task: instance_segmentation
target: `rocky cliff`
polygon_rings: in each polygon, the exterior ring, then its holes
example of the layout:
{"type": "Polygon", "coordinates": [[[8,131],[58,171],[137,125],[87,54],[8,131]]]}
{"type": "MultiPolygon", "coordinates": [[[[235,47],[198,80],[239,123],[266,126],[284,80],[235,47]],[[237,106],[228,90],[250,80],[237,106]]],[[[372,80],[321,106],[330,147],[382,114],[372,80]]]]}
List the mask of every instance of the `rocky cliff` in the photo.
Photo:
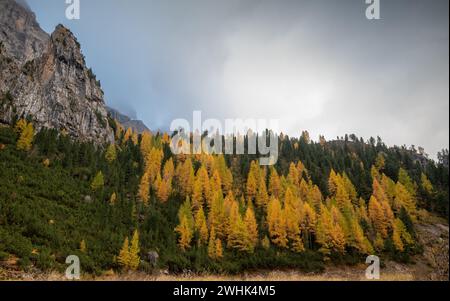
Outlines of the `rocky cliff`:
{"type": "Polygon", "coordinates": [[[116,120],[126,129],[131,128],[139,133],[142,133],[146,131],[151,132],[142,120],[133,119],[126,115],[121,113],[117,110],[113,108],[107,106],[107,110],[109,114],[112,118],[116,120]]]}
{"type": "Polygon", "coordinates": [[[26,7],[12,0],[0,0],[0,122],[9,123],[16,117],[31,117],[37,128],[47,127],[65,131],[71,136],[82,141],[92,141],[98,144],[114,141],[114,134],[108,123],[107,114],[102,90],[91,69],[87,68],[80,46],[75,37],[68,29],[61,25],[57,26],[55,30],[50,36],[42,30],[37,22],[34,14],[26,7]]]}

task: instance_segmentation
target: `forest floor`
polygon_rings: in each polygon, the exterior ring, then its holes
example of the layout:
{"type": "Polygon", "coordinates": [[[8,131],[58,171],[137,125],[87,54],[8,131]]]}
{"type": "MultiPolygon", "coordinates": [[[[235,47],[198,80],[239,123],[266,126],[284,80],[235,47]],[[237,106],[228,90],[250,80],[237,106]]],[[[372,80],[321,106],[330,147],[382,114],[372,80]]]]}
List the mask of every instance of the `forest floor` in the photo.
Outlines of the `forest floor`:
{"type": "MultiPolygon", "coordinates": [[[[110,271],[99,277],[83,276],[81,280],[114,281],[362,281],[367,280],[365,276],[366,264],[353,266],[329,266],[321,273],[308,273],[292,270],[261,271],[230,276],[224,275],[198,275],[194,274],[176,275],[171,275],[166,271],[161,271],[152,275],[137,272],[125,274],[118,274],[110,271]]],[[[427,224],[416,224],[416,230],[420,241],[424,247],[423,254],[415,256],[412,264],[402,264],[391,261],[385,262],[380,271],[380,280],[391,281],[413,281],[428,280],[449,281],[449,226],[444,223],[429,223],[427,224]]],[[[12,257],[0,263],[0,280],[19,280],[23,281],[36,280],[41,281],[64,280],[64,276],[59,273],[40,273],[32,269],[28,272],[20,271],[16,265],[17,259],[12,257]]]]}

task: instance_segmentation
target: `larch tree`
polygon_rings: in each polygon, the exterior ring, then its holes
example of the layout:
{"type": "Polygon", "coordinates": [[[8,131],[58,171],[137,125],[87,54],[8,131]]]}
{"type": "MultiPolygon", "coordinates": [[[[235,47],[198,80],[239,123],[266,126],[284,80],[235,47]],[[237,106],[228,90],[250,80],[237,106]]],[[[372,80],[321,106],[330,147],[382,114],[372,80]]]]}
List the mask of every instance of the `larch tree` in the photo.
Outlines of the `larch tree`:
{"type": "Polygon", "coordinates": [[[216,257],[216,248],[215,244],[216,242],[216,238],[215,229],[213,225],[212,224],[209,236],[208,251],[208,255],[211,259],[215,259],[216,257]]]}
{"type": "Polygon", "coordinates": [[[268,204],[269,198],[266,185],[265,177],[260,177],[260,181],[258,187],[257,194],[255,200],[257,207],[266,209],[268,204]]]}
{"type": "Polygon", "coordinates": [[[278,199],[281,197],[282,190],[281,185],[280,179],[278,174],[276,170],[272,167],[271,169],[269,181],[269,192],[271,196],[272,197],[278,199]]]}
{"type": "Polygon", "coordinates": [[[135,230],[131,241],[129,252],[129,261],[128,265],[131,270],[136,270],[138,267],[140,262],[140,258],[139,254],[140,250],[139,243],[139,234],[137,230],[135,230]]]}
{"type": "Polygon", "coordinates": [[[394,209],[396,212],[400,212],[401,207],[404,207],[408,213],[412,218],[415,218],[416,214],[416,206],[414,197],[409,192],[404,185],[399,182],[398,182],[395,187],[394,205],[394,209]]]}
{"type": "Polygon", "coordinates": [[[28,123],[27,122],[25,119],[22,118],[18,120],[15,125],[14,130],[15,133],[20,135],[25,129],[26,128],[28,123]]]}
{"type": "Polygon", "coordinates": [[[138,194],[141,201],[146,205],[148,205],[149,200],[150,186],[149,176],[147,172],[145,172],[141,178],[141,180],[139,186],[138,194]]]}
{"type": "Polygon", "coordinates": [[[250,239],[249,234],[247,230],[246,225],[242,219],[239,211],[239,207],[237,201],[234,201],[230,209],[230,216],[229,220],[230,220],[228,232],[228,236],[227,245],[229,248],[244,252],[252,253],[254,249],[250,239]]]}
{"type": "Polygon", "coordinates": [[[107,149],[105,155],[105,157],[108,163],[111,163],[117,159],[117,155],[116,148],[114,144],[110,144],[107,149]]]}
{"type": "Polygon", "coordinates": [[[424,173],[421,173],[421,186],[426,193],[430,196],[434,194],[434,190],[433,186],[431,182],[428,178],[424,173]]]}
{"type": "Polygon", "coordinates": [[[203,207],[200,207],[197,211],[195,215],[195,231],[197,232],[198,236],[198,241],[199,245],[203,245],[207,243],[208,241],[208,229],[204,212],[203,207]]]}
{"type": "MultiPolygon", "coordinates": [[[[294,202],[290,201],[288,197],[286,197],[285,205],[284,209],[283,214],[285,220],[286,228],[286,235],[291,245],[291,249],[295,252],[300,252],[304,251],[304,246],[303,241],[301,236],[300,223],[300,217],[298,213],[298,209],[295,207],[294,202]]],[[[291,191],[288,189],[289,193],[291,191]]],[[[288,195],[288,193],[285,194],[288,195]]]]}
{"type": "Polygon", "coordinates": [[[221,259],[223,256],[223,249],[222,242],[218,237],[215,242],[215,258],[217,259],[221,259]]]}
{"type": "Polygon", "coordinates": [[[159,200],[163,203],[167,202],[168,199],[171,193],[171,181],[170,179],[166,180],[167,179],[162,179],[159,184],[157,188],[157,192],[156,193],[159,200]]]}
{"type": "Polygon", "coordinates": [[[179,236],[178,240],[178,244],[181,250],[185,251],[190,248],[194,230],[194,219],[192,215],[191,203],[189,197],[186,197],[186,201],[180,206],[178,213],[179,224],[175,229],[179,236]]]}
{"type": "Polygon", "coordinates": [[[370,220],[373,226],[377,233],[379,233],[384,240],[388,236],[388,232],[391,227],[393,219],[393,214],[388,203],[386,202],[379,202],[375,196],[372,196],[369,201],[368,214],[370,220]]]}
{"type": "Polygon", "coordinates": [[[120,250],[119,254],[117,258],[117,261],[122,267],[127,268],[129,264],[130,258],[129,245],[129,241],[128,237],[126,237],[120,250]]]}
{"type": "Polygon", "coordinates": [[[252,248],[253,249],[255,248],[258,242],[258,228],[254,212],[252,206],[248,206],[245,213],[244,222],[252,248]]]}
{"type": "Polygon", "coordinates": [[[322,203],[321,207],[317,227],[317,233],[316,235],[317,241],[321,246],[319,252],[323,253],[325,256],[329,256],[333,251],[339,253],[345,253],[345,236],[340,226],[333,218],[329,210],[322,203]]]}
{"type": "Polygon", "coordinates": [[[127,144],[128,140],[130,140],[132,138],[133,132],[132,128],[127,128],[126,132],[125,132],[123,140],[125,144],[126,142],[127,144]]]}
{"type": "Polygon", "coordinates": [[[405,169],[401,168],[399,169],[398,178],[398,182],[400,182],[408,191],[413,198],[415,198],[417,193],[417,187],[416,185],[410,177],[408,173],[405,169]]]}
{"type": "Polygon", "coordinates": [[[248,199],[253,200],[254,200],[257,192],[257,185],[256,178],[253,172],[249,172],[247,179],[246,188],[246,195],[248,199]]]}
{"type": "Polygon", "coordinates": [[[152,138],[151,133],[147,132],[149,131],[144,131],[141,136],[140,147],[141,153],[144,159],[147,158],[147,157],[151,150],[153,145],[152,142],[152,138]]]}
{"type": "Polygon", "coordinates": [[[102,171],[99,171],[96,175],[91,183],[91,188],[94,192],[95,191],[102,189],[104,186],[104,179],[102,171]]]}
{"type": "Polygon", "coordinates": [[[286,223],[281,205],[278,199],[274,198],[269,202],[267,213],[267,220],[269,231],[270,237],[273,244],[277,246],[282,248],[286,248],[288,240],[287,239],[286,227],[286,223]]]}
{"type": "Polygon", "coordinates": [[[82,253],[86,253],[87,249],[85,240],[84,239],[80,242],[80,246],[79,248],[82,253]]]}
{"type": "Polygon", "coordinates": [[[27,124],[20,134],[16,147],[19,150],[26,151],[30,151],[32,146],[32,143],[34,135],[34,129],[32,123],[30,122],[31,123],[27,123],[27,124]]]}

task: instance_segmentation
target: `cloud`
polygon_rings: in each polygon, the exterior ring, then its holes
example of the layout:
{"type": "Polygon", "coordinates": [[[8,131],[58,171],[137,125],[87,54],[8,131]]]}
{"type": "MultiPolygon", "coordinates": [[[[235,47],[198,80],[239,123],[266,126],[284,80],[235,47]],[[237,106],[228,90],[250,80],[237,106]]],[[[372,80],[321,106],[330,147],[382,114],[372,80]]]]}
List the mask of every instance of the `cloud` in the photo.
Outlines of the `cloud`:
{"type": "Polygon", "coordinates": [[[382,2],[381,21],[368,21],[365,17],[366,2],[358,0],[329,1],[315,0],[292,1],[238,0],[221,1],[201,0],[132,1],[100,0],[82,1],[81,21],[71,22],[64,19],[64,2],[57,0],[40,1],[29,0],[40,21],[49,30],[59,22],[67,23],[79,38],[88,61],[101,80],[109,104],[123,108],[129,107],[152,128],[167,128],[172,120],[178,118],[191,118],[193,110],[202,110],[204,118],[279,118],[281,130],[296,137],[305,129],[309,130],[313,138],[323,133],[329,139],[351,132],[366,138],[379,135],[389,144],[421,145],[432,155],[449,144],[448,43],[448,1],[395,0],[382,2]]]}

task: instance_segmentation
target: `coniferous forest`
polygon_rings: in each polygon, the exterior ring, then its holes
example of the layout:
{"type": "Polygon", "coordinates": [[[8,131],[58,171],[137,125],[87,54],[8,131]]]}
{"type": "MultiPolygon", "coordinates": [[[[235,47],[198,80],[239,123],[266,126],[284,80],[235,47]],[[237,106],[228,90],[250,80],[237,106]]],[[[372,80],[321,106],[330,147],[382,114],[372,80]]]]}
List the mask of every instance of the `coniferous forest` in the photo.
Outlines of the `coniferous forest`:
{"type": "Polygon", "coordinates": [[[298,138],[279,134],[279,159],[274,167],[259,166],[258,155],[172,155],[169,145],[170,135],[146,132],[139,134],[110,117],[108,121],[115,133],[116,143],[102,146],[78,142],[68,137],[66,133],[50,129],[35,130],[31,119],[15,119],[14,124],[0,126],[0,261],[14,256],[22,269],[36,268],[42,271],[64,271],[66,256],[79,255],[82,273],[98,275],[111,269],[118,272],[139,270],[148,273],[158,269],[166,269],[172,273],[192,272],[209,273],[237,273],[254,270],[291,268],[306,271],[320,271],[329,264],[348,265],[364,262],[367,255],[374,254],[384,259],[408,263],[414,255],[424,251],[417,239],[415,224],[425,222],[432,216],[441,216],[448,220],[448,149],[439,153],[437,163],[411,147],[387,147],[380,138],[366,140],[350,135],[327,142],[322,136],[316,143],[305,130],[298,138]]]}

